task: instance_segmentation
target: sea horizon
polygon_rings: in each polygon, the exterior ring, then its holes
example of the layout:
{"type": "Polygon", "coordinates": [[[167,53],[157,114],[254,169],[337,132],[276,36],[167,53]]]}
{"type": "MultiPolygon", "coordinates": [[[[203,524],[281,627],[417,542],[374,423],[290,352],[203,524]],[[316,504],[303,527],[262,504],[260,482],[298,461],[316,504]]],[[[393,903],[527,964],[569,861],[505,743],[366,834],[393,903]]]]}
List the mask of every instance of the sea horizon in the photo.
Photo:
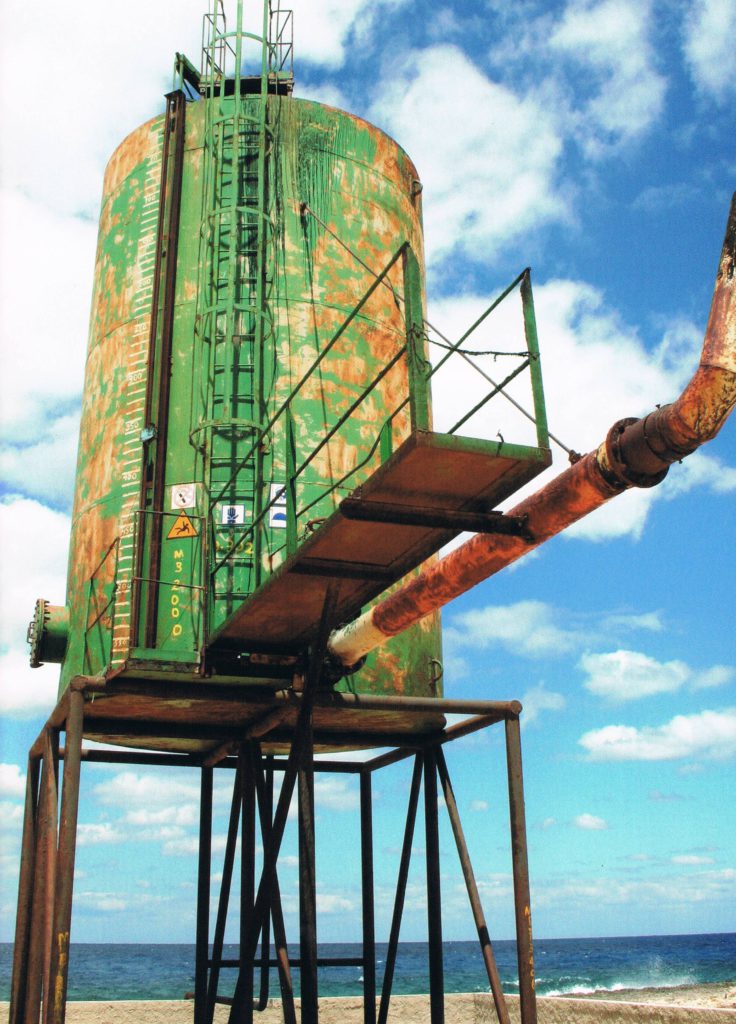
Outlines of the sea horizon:
{"type": "MultiPolygon", "coordinates": [[[[691,986],[725,986],[736,984],[736,932],[664,935],[534,939],[537,995],[588,995],[628,990],[669,989],[691,986]]],[[[181,999],[194,988],[194,943],[90,942],[79,941],[71,944],[68,1000],[181,999]]],[[[478,940],[450,940],[443,942],[445,989],[447,993],[489,991],[478,940]]],[[[399,942],[393,989],[395,995],[425,994],[429,989],[426,942],[399,942]]],[[[362,993],[362,968],[353,966],[319,968],[319,991],[322,996],[354,996],[362,993]]],[[[504,990],[511,995],[518,993],[515,940],[495,940],[493,946],[504,990]]],[[[0,999],[9,999],[13,943],[1,943],[0,948],[0,999]]],[[[332,956],[357,957],[362,950],[359,942],[319,942],[319,950],[332,956]]],[[[376,943],[377,983],[380,991],[388,943],[376,943]]],[[[236,971],[223,968],[221,975],[220,994],[231,995],[236,971]]],[[[274,968],[270,972],[270,995],[279,996],[278,979],[274,968]]],[[[223,954],[226,959],[237,958],[237,944],[225,943],[223,954]]],[[[298,957],[298,943],[288,947],[293,960],[298,957]]],[[[295,992],[299,991],[299,970],[293,969],[295,992]]]]}

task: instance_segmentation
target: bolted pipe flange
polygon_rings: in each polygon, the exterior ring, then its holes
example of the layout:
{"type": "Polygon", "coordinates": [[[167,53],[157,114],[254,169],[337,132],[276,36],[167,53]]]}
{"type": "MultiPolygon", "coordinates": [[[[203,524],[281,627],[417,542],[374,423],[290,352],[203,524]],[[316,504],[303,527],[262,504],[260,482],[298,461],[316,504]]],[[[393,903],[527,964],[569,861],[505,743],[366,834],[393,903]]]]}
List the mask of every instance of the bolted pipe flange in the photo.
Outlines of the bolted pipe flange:
{"type": "MultiPolygon", "coordinates": [[[[658,471],[639,471],[631,466],[632,453],[625,444],[624,439],[627,430],[643,421],[634,417],[628,417],[619,420],[612,426],[606,437],[605,443],[606,468],[615,478],[619,482],[627,486],[635,486],[641,488],[647,488],[655,486],[664,480],[669,468],[668,464],[658,471]]],[[[653,453],[647,445],[647,457],[651,460],[653,453]]],[[[642,434],[642,442],[646,445],[646,436],[642,434]]]]}
{"type": "Polygon", "coordinates": [[[26,639],[30,646],[30,668],[37,668],[46,663],[62,663],[66,652],[69,629],[69,609],[64,606],[54,606],[44,599],[37,599],[33,618],[29,624],[26,639]]]}

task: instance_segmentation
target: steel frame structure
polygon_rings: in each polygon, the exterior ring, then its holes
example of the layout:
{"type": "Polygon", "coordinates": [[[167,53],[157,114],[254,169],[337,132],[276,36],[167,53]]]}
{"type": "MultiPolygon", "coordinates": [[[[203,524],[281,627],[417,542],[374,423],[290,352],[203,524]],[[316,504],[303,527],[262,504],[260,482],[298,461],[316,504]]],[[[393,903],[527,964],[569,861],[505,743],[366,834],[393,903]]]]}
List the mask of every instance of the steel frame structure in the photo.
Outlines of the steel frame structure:
{"type": "MultiPolygon", "coordinates": [[[[311,700],[304,699],[287,757],[264,753],[259,740],[233,737],[215,766],[234,769],[233,795],[216,924],[209,934],[213,764],[186,754],[137,751],[82,750],[89,696],[80,685],[65,694],[30,752],[9,1024],[36,1024],[42,1009],[43,1024],[64,1024],[81,762],[200,766],[201,788],[194,1008],[194,1024],[212,1024],[215,1002],[231,1002],[230,1022],[249,1021],[268,1001],[269,967],[277,967],[285,1024],[297,1022],[290,969],[299,967],[301,980],[301,1022],[318,1022],[318,967],[359,965],[364,969],[364,1024],[383,1024],[387,1021],[418,805],[423,781],[431,1024],[444,1022],[444,994],[437,788],[442,792],[454,835],[488,979],[499,1021],[508,1024],[508,1012],[442,746],[471,732],[502,722],[505,728],[518,963],[522,1024],[536,1024],[536,1011],[518,702],[462,701],[471,717],[429,735],[407,735],[390,750],[364,761],[315,760],[311,700]],[[314,795],[314,774],[320,772],[350,773],[359,776],[362,894],[362,957],[342,960],[319,958],[317,951],[314,795]],[[372,778],[374,771],[405,759],[414,760],[383,986],[377,1001],[374,920],[372,778]],[[277,871],[278,854],[292,796],[296,789],[299,807],[300,899],[299,960],[289,959],[277,871]],[[222,953],[230,890],[239,832],[241,836],[240,960],[224,960],[222,953]],[[217,996],[221,969],[237,967],[238,972],[233,1000],[217,996]],[[261,878],[255,887],[256,818],[264,850],[261,878]],[[281,772],[284,778],[273,813],[273,776],[281,772]],[[270,959],[271,926],[276,959],[270,959]],[[58,798],[60,763],[63,767],[60,802],[58,798]],[[65,731],[65,749],[59,746],[59,732],[65,731]],[[235,743],[236,755],[225,754],[235,743]],[[255,972],[261,970],[257,993],[255,972]]],[[[451,713],[459,702],[439,699],[425,701],[441,712],[451,713]]]]}

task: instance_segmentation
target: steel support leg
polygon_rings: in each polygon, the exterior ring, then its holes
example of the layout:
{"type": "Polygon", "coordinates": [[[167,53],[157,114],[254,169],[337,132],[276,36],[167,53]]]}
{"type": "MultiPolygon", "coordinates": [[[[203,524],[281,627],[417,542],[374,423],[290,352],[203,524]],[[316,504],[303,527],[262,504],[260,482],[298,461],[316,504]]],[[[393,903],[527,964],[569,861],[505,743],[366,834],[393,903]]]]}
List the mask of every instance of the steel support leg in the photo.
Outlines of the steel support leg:
{"type": "Polygon", "coordinates": [[[318,1015],[317,937],[316,902],[316,856],[315,849],[313,743],[311,716],[304,724],[304,733],[299,766],[298,789],[299,856],[300,954],[301,1018],[303,1024],[317,1024],[318,1015]]]}
{"type": "Polygon", "coordinates": [[[223,864],[222,879],[213,942],[213,948],[207,988],[206,1024],[212,1024],[217,996],[232,878],[240,818],[242,795],[242,765],[239,760],[233,783],[233,794],[223,864]]]}
{"type": "MultiPolygon", "coordinates": [[[[273,921],[274,939],[282,1002],[282,1010],[285,1024],[296,1024],[296,1015],[290,966],[277,871],[274,870],[271,894],[271,914],[273,921]]],[[[268,770],[266,778],[260,770],[256,775],[259,797],[258,803],[260,816],[261,830],[264,850],[268,849],[272,841],[273,770],[268,770]]]]}
{"type": "Polygon", "coordinates": [[[363,770],[360,775],[361,866],[362,890],[363,966],[364,1024],[376,1024],[376,969],[374,903],[373,844],[372,819],[372,788],[370,771],[363,770]]]}
{"type": "MultiPolygon", "coordinates": [[[[254,777],[257,795],[262,842],[265,847],[266,835],[270,829],[273,815],[273,769],[269,766],[262,772],[260,744],[254,742],[251,747],[251,753],[254,769],[254,777]]],[[[264,918],[261,936],[261,963],[259,993],[256,1010],[263,1011],[267,1007],[269,996],[270,926],[276,897],[278,897],[280,910],[280,894],[278,890],[278,879],[275,875],[272,896],[272,912],[264,918]]]]}
{"type": "Polygon", "coordinates": [[[437,773],[436,750],[430,746],[424,752],[424,782],[428,929],[430,1006],[430,1024],[444,1024],[444,994],[442,928],[441,887],[437,793],[437,773]]]}
{"type": "Polygon", "coordinates": [[[521,1017],[521,1024],[537,1024],[534,968],[527,847],[519,721],[518,716],[505,720],[513,875],[521,1017]]]}
{"type": "Polygon", "coordinates": [[[211,871],[213,769],[209,767],[202,767],[201,774],[199,848],[196,935],[194,1024],[206,1024],[207,1016],[208,964],[209,952],[209,914],[211,871]]]}
{"type": "MultiPolygon", "coordinates": [[[[58,840],[58,850],[49,991],[44,997],[45,1007],[45,1019],[48,1024],[64,1024],[65,1016],[69,961],[74,869],[75,864],[84,709],[84,696],[82,692],[71,690],[69,697],[69,706],[65,730],[66,734],[61,809],[58,840]]],[[[58,758],[58,748],[53,752],[58,758]]]]}
{"type": "Polygon", "coordinates": [[[249,922],[253,916],[255,883],[255,774],[251,751],[245,744],[241,744],[238,753],[239,761],[242,766],[242,802],[240,916],[240,975],[243,979],[242,1000],[238,1019],[239,1024],[253,1024],[253,987],[255,950],[252,957],[247,955],[244,948],[249,922]]]}
{"type": "Polygon", "coordinates": [[[477,886],[446,763],[442,749],[438,747],[437,752],[438,771],[453,832],[480,944],[488,978],[500,1024],[509,1024],[509,1016],[485,919],[477,886]]]}
{"type": "Polygon", "coordinates": [[[23,1024],[25,1003],[28,984],[28,967],[32,938],[32,915],[37,847],[40,767],[39,759],[28,757],[25,802],[18,895],[9,1020],[9,1024],[23,1024]]]}
{"type": "Polygon", "coordinates": [[[386,1024],[388,1016],[394,972],[409,869],[422,774],[423,763],[421,754],[416,754],[407,812],[407,816],[399,870],[394,908],[387,952],[378,1019],[378,1024],[386,1024]]]}

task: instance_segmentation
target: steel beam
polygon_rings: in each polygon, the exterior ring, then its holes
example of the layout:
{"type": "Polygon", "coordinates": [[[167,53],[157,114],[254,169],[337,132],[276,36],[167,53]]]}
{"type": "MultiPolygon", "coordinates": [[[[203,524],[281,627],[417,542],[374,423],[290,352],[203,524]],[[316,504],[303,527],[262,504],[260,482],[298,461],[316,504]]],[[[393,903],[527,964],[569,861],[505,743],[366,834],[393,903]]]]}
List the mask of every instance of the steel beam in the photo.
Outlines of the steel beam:
{"type": "Polygon", "coordinates": [[[513,876],[521,1018],[521,1024],[537,1024],[537,1018],[528,863],[519,718],[506,719],[505,725],[513,876]]]}
{"type": "Polygon", "coordinates": [[[442,748],[437,747],[437,761],[439,774],[449,818],[451,823],[470,903],[496,1011],[500,1024],[509,1024],[509,1016],[481,902],[453,790],[442,748]]]}
{"type": "Polygon", "coordinates": [[[422,755],[416,754],[408,805],[404,836],[390,933],[379,1009],[378,1024],[386,1024],[389,1008],[402,917],[412,849],[414,831],[422,776],[422,755]]]}
{"type": "Polygon", "coordinates": [[[374,874],[373,870],[372,789],[370,771],[364,771],[360,777],[361,868],[362,910],[362,932],[364,1019],[364,1024],[376,1024],[376,978],[374,874]]]}
{"type": "Polygon", "coordinates": [[[436,748],[428,748],[424,753],[424,804],[425,818],[428,939],[430,1003],[430,1024],[444,1024],[444,992],[440,858],[438,822],[436,748]]]}
{"type": "Polygon", "coordinates": [[[209,911],[211,880],[212,798],[213,800],[213,768],[204,766],[201,770],[200,795],[200,813],[197,902],[195,971],[194,1024],[206,1024],[207,1016],[208,962],[209,958],[209,911]]]}
{"type": "MultiPolygon", "coordinates": [[[[44,996],[44,1014],[47,1024],[64,1024],[68,978],[74,871],[76,851],[82,740],[84,723],[84,696],[80,691],[70,693],[69,708],[65,726],[66,740],[66,756],[64,764],[61,809],[58,833],[58,849],[55,886],[52,943],[49,972],[50,984],[44,996]]],[[[58,772],[58,735],[54,754],[58,772]]]]}
{"type": "Polygon", "coordinates": [[[28,977],[28,965],[32,936],[31,928],[37,843],[37,822],[39,799],[40,764],[38,758],[28,757],[24,817],[22,839],[13,963],[12,981],[9,1016],[9,1024],[23,1024],[23,1016],[28,977]]]}

